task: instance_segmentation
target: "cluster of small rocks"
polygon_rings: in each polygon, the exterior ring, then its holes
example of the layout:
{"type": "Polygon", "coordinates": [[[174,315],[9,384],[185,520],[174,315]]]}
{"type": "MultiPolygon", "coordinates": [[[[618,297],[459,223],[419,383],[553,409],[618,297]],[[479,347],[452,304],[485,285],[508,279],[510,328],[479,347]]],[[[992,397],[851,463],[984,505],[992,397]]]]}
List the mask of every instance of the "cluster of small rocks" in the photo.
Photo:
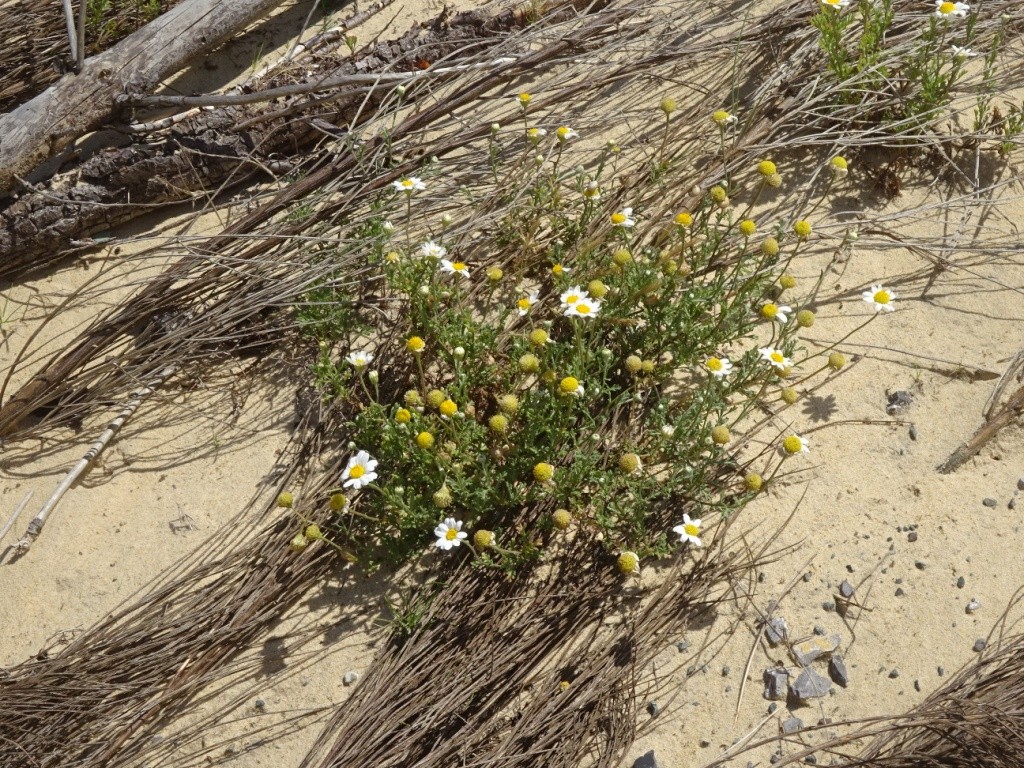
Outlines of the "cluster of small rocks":
{"type": "MultiPolygon", "coordinates": [[[[840,653],[841,637],[835,634],[828,635],[823,628],[815,627],[815,634],[808,639],[798,642],[789,643],[787,622],[783,617],[772,617],[765,625],[765,637],[773,647],[785,644],[793,661],[799,666],[799,672],[794,676],[789,668],[782,666],[765,669],[763,673],[764,697],[772,702],[785,700],[795,705],[828,695],[833,683],[845,688],[849,682],[848,670],[840,653]],[[825,662],[828,677],[823,676],[814,668],[817,662],[825,662]]],[[[853,598],[854,588],[845,580],[840,587],[840,594],[845,598],[853,598]]],[[[783,724],[783,729],[796,727],[797,718],[791,718],[783,724]]]]}

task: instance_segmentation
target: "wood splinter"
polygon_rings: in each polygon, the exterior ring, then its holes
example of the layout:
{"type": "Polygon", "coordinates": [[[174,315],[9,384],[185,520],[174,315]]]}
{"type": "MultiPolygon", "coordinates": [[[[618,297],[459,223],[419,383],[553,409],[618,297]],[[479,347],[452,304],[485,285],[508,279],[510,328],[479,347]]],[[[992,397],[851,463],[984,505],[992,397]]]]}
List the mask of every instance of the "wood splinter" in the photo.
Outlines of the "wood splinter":
{"type": "Polygon", "coordinates": [[[63,496],[87,469],[91,462],[95,460],[127,420],[138,408],[146,397],[177,371],[177,366],[172,365],[165,368],[143,387],[131,393],[129,401],[91,446],[85,454],[70,471],[28,526],[25,535],[14,546],[15,552],[20,556],[27,552],[35,540],[40,534],[50,514],[55,508],[63,496]]]}
{"type": "Polygon", "coordinates": [[[971,458],[978,454],[981,450],[997,433],[1001,428],[1011,423],[1024,414],[1024,387],[1021,387],[1010,397],[1006,404],[977,430],[970,440],[959,447],[941,464],[937,468],[940,473],[947,474],[955,470],[971,458]]]}

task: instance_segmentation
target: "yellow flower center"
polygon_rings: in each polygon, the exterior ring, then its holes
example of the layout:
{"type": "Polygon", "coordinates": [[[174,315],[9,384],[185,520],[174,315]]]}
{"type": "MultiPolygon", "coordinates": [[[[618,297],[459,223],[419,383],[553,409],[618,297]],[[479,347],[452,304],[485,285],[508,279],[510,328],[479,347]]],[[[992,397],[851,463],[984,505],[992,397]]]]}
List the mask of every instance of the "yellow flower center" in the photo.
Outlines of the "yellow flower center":
{"type": "Polygon", "coordinates": [[[466,271],[467,267],[466,263],[460,262],[455,262],[451,265],[454,271],[459,272],[466,271]]]}
{"type": "Polygon", "coordinates": [[[684,524],[684,530],[687,535],[692,536],[699,536],[700,530],[698,526],[692,523],[684,524]]]}
{"type": "Polygon", "coordinates": [[[366,471],[364,465],[356,465],[350,469],[349,474],[350,478],[354,479],[358,479],[365,475],[366,471]]]}
{"type": "Polygon", "coordinates": [[[571,294],[565,297],[565,303],[569,305],[575,304],[579,299],[579,295],[575,294],[571,294]]]}
{"type": "Polygon", "coordinates": [[[591,307],[585,303],[579,303],[576,310],[579,314],[587,314],[591,311],[591,307]]]}
{"type": "Polygon", "coordinates": [[[709,370],[716,372],[722,370],[723,366],[721,359],[715,357],[711,357],[706,361],[706,365],[709,370]]]}
{"type": "Polygon", "coordinates": [[[457,411],[457,405],[453,400],[447,399],[442,402],[439,408],[440,413],[446,416],[453,416],[457,411]]]}
{"type": "Polygon", "coordinates": [[[956,10],[956,4],[953,2],[942,2],[939,7],[939,12],[944,15],[948,15],[954,13],[956,10]]]}
{"type": "Polygon", "coordinates": [[[883,304],[888,304],[891,298],[889,292],[885,290],[880,290],[874,294],[873,299],[876,303],[883,304]]]}
{"type": "Polygon", "coordinates": [[[762,306],[761,311],[762,316],[768,319],[776,319],[778,312],[778,306],[772,303],[767,303],[762,306]]]}
{"type": "Polygon", "coordinates": [[[552,267],[552,273],[556,275],[560,275],[563,273],[564,269],[561,264],[557,264],[552,267]]]}
{"type": "Polygon", "coordinates": [[[622,224],[626,221],[626,217],[622,212],[618,212],[611,215],[611,220],[613,224],[622,224]]]}
{"type": "Polygon", "coordinates": [[[557,128],[557,133],[558,137],[563,139],[567,138],[569,134],[571,129],[565,126],[557,128]]]}
{"type": "Polygon", "coordinates": [[[560,383],[560,390],[566,394],[572,394],[576,392],[579,386],[579,381],[574,377],[569,376],[562,379],[560,383]]]}
{"type": "Polygon", "coordinates": [[[449,541],[455,540],[458,536],[458,531],[454,528],[449,528],[445,534],[445,538],[449,541]]]}
{"type": "Polygon", "coordinates": [[[531,302],[529,298],[522,298],[517,301],[517,307],[521,310],[525,311],[529,309],[531,305],[531,302]]]}
{"type": "Polygon", "coordinates": [[[800,438],[795,435],[790,435],[783,442],[783,448],[787,453],[794,454],[801,451],[803,446],[800,438]]]}
{"type": "Polygon", "coordinates": [[[414,184],[413,180],[407,179],[402,179],[401,184],[404,188],[409,189],[413,188],[414,184]]]}
{"type": "Polygon", "coordinates": [[[784,355],[780,352],[776,351],[771,353],[770,357],[772,361],[776,363],[780,363],[780,364],[784,362],[784,355]]]}

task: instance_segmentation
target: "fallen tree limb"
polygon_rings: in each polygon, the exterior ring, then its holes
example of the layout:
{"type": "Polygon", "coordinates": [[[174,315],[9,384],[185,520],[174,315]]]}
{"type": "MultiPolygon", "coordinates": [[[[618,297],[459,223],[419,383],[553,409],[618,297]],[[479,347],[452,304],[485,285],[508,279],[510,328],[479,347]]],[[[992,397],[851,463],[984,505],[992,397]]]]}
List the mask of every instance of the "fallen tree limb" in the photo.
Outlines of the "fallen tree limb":
{"type": "Polygon", "coordinates": [[[0,118],[0,196],[9,195],[16,187],[16,177],[24,176],[78,138],[110,120],[116,108],[116,97],[123,93],[148,93],[163,79],[197,56],[219,45],[278,4],[280,0],[236,0],[228,4],[212,0],[188,0],[108,50],[88,60],[79,74],[68,74],[42,94],[0,118]]]}
{"type": "MultiPolygon", "coordinates": [[[[309,147],[325,136],[325,125],[339,134],[370,117],[384,95],[378,91],[366,102],[362,93],[337,94],[327,101],[307,103],[296,98],[264,107],[244,104],[196,112],[175,124],[165,138],[101,152],[71,171],[35,188],[0,211],[0,252],[7,256],[0,263],[0,278],[47,266],[72,248],[93,246],[90,235],[134,219],[161,205],[187,201],[227,182],[241,182],[267,169],[292,170],[292,158],[305,158],[309,147]],[[293,119],[298,111],[304,119],[293,119]]],[[[386,73],[405,81],[419,54],[438,59],[504,33],[515,19],[507,13],[491,24],[480,14],[463,14],[439,24],[417,25],[395,40],[376,43],[352,59],[316,58],[322,72],[311,89],[324,87],[323,79],[353,77],[372,83],[386,73]]],[[[311,84],[286,73],[266,82],[271,89],[311,84]]],[[[345,27],[353,26],[389,4],[382,0],[346,22],[345,27]]],[[[406,94],[406,103],[413,97],[412,90],[406,94]]],[[[327,35],[324,42],[331,42],[336,36],[327,35]]]]}
{"type": "MultiPolygon", "coordinates": [[[[8,112],[41,92],[60,77],[74,62],[73,51],[69,51],[66,12],[62,10],[62,0],[14,0],[0,4],[0,28],[3,32],[3,44],[0,55],[0,113],[8,112]]],[[[123,0],[114,0],[103,7],[94,6],[91,10],[95,14],[87,25],[86,53],[93,54],[101,52],[178,4],[182,0],[156,0],[146,3],[144,9],[139,3],[123,0]]]]}
{"type": "Polygon", "coordinates": [[[959,447],[941,464],[936,469],[944,475],[953,472],[967,461],[978,454],[981,450],[1001,429],[1024,415],[1024,387],[1021,387],[1013,394],[1001,409],[997,412],[981,427],[977,430],[970,440],[959,447]]]}

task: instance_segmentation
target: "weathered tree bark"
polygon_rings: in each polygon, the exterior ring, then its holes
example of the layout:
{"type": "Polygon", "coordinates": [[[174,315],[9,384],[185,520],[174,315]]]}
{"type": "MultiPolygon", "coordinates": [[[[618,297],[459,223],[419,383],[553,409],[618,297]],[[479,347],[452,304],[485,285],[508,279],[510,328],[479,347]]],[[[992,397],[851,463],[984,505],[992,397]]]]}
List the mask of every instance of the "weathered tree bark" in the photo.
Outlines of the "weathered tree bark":
{"type": "MultiPolygon", "coordinates": [[[[329,132],[341,133],[354,116],[370,117],[381,95],[359,93],[324,102],[305,96],[259,104],[204,110],[177,124],[162,139],[101,152],[67,173],[58,175],[48,184],[11,202],[0,214],[0,279],[51,264],[70,248],[90,245],[89,236],[145,214],[159,205],[186,201],[229,180],[243,182],[254,172],[280,167],[308,154],[304,151],[329,132]]],[[[427,27],[418,24],[396,40],[382,41],[341,62],[328,55],[311,54],[320,80],[347,74],[412,70],[416,56],[442,57],[468,45],[471,39],[480,42],[504,35],[508,22],[489,23],[484,16],[470,14],[427,27]]],[[[261,84],[268,86],[286,85],[296,80],[282,74],[261,84]]]]}
{"type": "Polygon", "coordinates": [[[42,94],[0,118],[0,197],[9,195],[16,185],[16,177],[25,175],[79,137],[109,121],[117,109],[116,99],[124,93],[148,93],[163,79],[177,71],[188,61],[220,44],[278,4],[281,0],[188,0],[107,51],[89,59],[80,74],[68,74],[42,94]]]}

